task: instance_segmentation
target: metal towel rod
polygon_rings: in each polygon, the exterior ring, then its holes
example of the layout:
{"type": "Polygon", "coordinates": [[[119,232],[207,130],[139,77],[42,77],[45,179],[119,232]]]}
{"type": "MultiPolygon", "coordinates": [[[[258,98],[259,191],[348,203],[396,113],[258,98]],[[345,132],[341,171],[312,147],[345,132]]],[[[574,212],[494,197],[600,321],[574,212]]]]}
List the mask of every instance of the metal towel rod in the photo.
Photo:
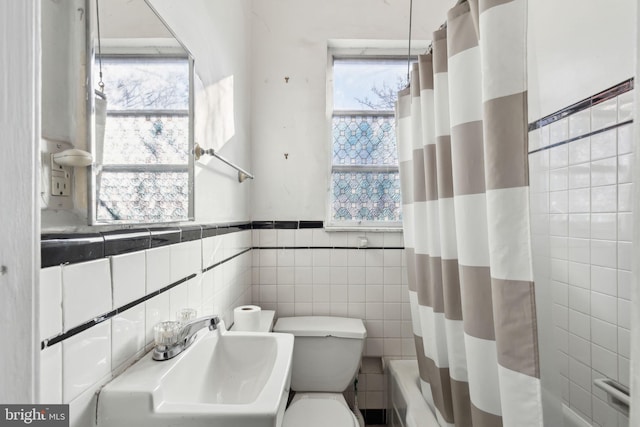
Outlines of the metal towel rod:
{"type": "Polygon", "coordinates": [[[199,160],[202,155],[207,154],[215,157],[233,168],[238,171],[238,181],[241,182],[245,181],[247,178],[254,179],[253,175],[247,171],[236,165],[222,156],[216,153],[214,149],[204,149],[196,143],[193,152],[196,160],[199,160]]]}
{"type": "Polygon", "coordinates": [[[629,412],[630,399],[629,394],[630,393],[629,388],[615,381],[608,378],[593,379],[594,386],[595,385],[603,390],[607,393],[609,403],[624,414],[628,416],[629,412]]]}

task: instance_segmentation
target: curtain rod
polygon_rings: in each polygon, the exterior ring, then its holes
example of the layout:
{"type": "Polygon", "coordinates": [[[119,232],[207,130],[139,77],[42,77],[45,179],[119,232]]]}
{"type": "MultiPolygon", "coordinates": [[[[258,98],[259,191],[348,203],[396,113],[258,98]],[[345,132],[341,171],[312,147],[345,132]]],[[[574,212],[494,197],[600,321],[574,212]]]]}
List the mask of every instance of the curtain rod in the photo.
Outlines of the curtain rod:
{"type": "Polygon", "coordinates": [[[409,86],[411,84],[410,79],[410,72],[411,50],[412,27],[413,4],[413,0],[410,0],[409,11],[408,41],[407,64],[407,81],[409,86]]]}
{"type": "Polygon", "coordinates": [[[247,178],[254,179],[253,174],[236,165],[227,159],[220,155],[212,148],[208,149],[204,149],[196,143],[193,152],[196,160],[199,160],[201,156],[205,154],[210,155],[217,158],[231,167],[238,171],[238,181],[241,182],[245,181],[247,178]]]}

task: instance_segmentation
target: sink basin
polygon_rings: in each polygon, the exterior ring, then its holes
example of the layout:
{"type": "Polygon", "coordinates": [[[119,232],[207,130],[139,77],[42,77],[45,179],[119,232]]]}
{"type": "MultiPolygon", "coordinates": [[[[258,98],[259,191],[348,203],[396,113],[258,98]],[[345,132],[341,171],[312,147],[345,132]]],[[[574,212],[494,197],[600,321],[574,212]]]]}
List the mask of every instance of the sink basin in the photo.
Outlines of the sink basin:
{"type": "Polygon", "coordinates": [[[175,358],[165,361],[154,361],[149,353],[100,390],[98,401],[98,427],[161,427],[165,426],[200,427],[277,427],[281,425],[289,391],[294,336],[288,334],[226,331],[222,321],[216,331],[201,330],[193,344],[175,358]]]}

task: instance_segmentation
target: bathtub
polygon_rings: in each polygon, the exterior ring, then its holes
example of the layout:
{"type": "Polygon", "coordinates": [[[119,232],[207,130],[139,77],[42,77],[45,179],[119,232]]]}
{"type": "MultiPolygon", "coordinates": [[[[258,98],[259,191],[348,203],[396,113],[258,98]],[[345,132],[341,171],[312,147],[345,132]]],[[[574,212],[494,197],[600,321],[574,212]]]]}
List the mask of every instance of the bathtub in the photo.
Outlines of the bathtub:
{"type": "Polygon", "coordinates": [[[424,399],[421,392],[417,360],[387,360],[388,387],[389,393],[387,415],[388,419],[387,422],[389,427],[440,427],[435,416],[424,399]]]}
{"type": "Polygon", "coordinates": [[[564,427],[592,427],[592,424],[591,424],[570,408],[570,407],[563,403],[562,406],[563,417],[564,423],[564,427]]]}
{"type": "MultiPolygon", "coordinates": [[[[436,417],[424,399],[421,392],[417,360],[385,360],[388,379],[388,395],[387,422],[389,427],[439,427],[436,417]]],[[[561,407],[561,416],[564,427],[592,427],[591,423],[563,403],[561,407]]]]}

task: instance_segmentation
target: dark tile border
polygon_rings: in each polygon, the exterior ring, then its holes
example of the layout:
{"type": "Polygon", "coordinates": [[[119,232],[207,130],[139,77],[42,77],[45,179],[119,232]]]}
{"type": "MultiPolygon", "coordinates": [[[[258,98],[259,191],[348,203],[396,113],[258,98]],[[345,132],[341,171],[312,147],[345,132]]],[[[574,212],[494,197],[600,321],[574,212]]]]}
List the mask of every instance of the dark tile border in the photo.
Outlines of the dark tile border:
{"type": "Polygon", "coordinates": [[[184,242],[193,241],[208,237],[247,230],[253,228],[250,222],[241,223],[194,225],[174,227],[158,227],[134,229],[128,229],[91,233],[46,233],[41,235],[41,268],[84,262],[127,253],[184,242]]]}
{"type": "Polygon", "coordinates": [[[231,223],[233,224],[223,225],[219,225],[217,235],[222,235],[230,233],[238,232],[252,229],[252,227],[250,223],[231,223]]]}
{"type": "Polygon", "coordinates": [[[300,220],[298,221],[253,221],[251,224],[252,229],[304,229],[323,228],[324,226],[323,221],[316,221],[300,220]]]}
{"type": "Polygon", "coordinates": [[[275,221],[254,221],[251,223],[252,229],[274,229],[275,227],[275,221]]]}
{"type": "MultiPolygon", "coordinates": [[[[299,220],[301,221],[261,221],[164,227],[157,227],[134,229],[129,229],[92,233],[47,233],[41,235],[41,268],[84,262],[127,253],[228,234],[247,230],[276,229],[290,230],[303,229],[322,229],[324,225],[322,221],[299,220]]],[[[289,247],[256,247],[252,249],[404,249],[404,247],[372,247],[362,248],[346,246],[293,246],[289,247]]]]}
{"type": "Polygon", "coordinates": [[[151,240],[151,248],[154,248],[174,244],[180,243],[181,235],[181,229],[176,227],[177,228],[150,228],[151,240]]]}
{"type": "Polygon", "coordinates": [[[279,229],[298,229],[299,227],[299,221],[276,221],[274,224],[274,228],[279,229]]]}
{"type": "Polygon", "coordinates": [[[634,79],[631,78],[603,91],[578,102],[540,119],[529,124],[529,132],[547,125],[579,112],[629,91],[634,88],[634,79]]]}
{"type": "Polygon", "coordinates": [[[406,249],[402,246],[369,246],[365,247],[349,246],[255,246],[251,249],[258,250],[289,250],[312,249],[323,249],[332,250],[336,249],[357,250],[401,250],[406,249]]]}
{"type": "Polygon", "coordinates": [[[181,242],[185,242],[197,240],[202,240],[202,226],[197,225],[195,226],[191,226],[181,227],[181,242]]]}
{"type": "Polygon", "coordinates": [[[299,228],[302,229],[306,229],[323,228],[323,221],[300,221],[299,224],[299,228]]]}
{"type": "Polygon", "coordinates": [[[104,257],[104,236],[99,233],[93,233],[89,234],[43,234],[41,237],[41,268],[70,263],[76,263],[99,259],[104,257]]]}
{"type": "Polygon", "coordinates": [[[206,225],[202,226],[202,238],[214,237],[217,235],[218,225],[206,225]]]}
{"type": "Polygon", "coordinates": [[[109,256],[123,254],[148,249],[151,247],[151,233],[149,229],[141,229],[137,230],[121,230],[105,232],[101,233],[104,239],[104,257],[109,256]]]}
{"type": "Polygon", "coordinates": [[[213,237],[217,236],[246,230],[250,230],[252,228],[251,223],[248,222],[244,223],[230,223],[218,224],[202,225],[202,238],[213,237]]]}

